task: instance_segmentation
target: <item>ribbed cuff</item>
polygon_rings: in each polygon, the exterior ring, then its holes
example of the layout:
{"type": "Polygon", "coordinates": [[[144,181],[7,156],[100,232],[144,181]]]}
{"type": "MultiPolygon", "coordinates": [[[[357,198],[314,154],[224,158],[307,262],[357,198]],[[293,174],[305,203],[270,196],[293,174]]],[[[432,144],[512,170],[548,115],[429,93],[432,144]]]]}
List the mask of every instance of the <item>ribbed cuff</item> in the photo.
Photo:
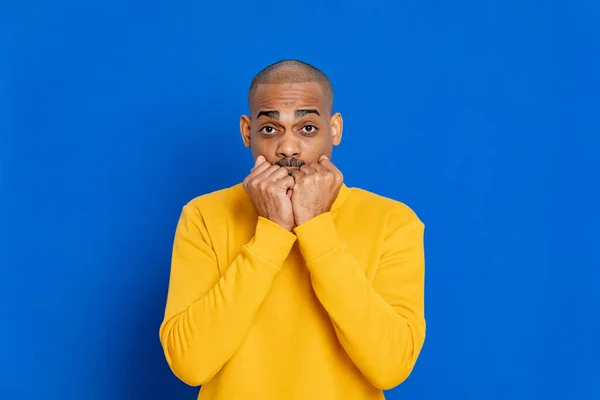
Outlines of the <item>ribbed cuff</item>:
{"type": "Polygon", "coordinates": [[[297,238],[295,235],[269,219],[259,217],[257,223],[255,234],[251,241],[248,243],[247,248],[254,253],[263,258],[276,265],[281,266],[289,254],[297,238]]]}
{"type": "Polygon", "coordinates": [[[323,256],[337,248],[342,244],[338,238],[337,231],[330,211],[319,215],[299,226],[293,229],[298,239],[300,249],[306,262],[309,263],[323,256]]]}

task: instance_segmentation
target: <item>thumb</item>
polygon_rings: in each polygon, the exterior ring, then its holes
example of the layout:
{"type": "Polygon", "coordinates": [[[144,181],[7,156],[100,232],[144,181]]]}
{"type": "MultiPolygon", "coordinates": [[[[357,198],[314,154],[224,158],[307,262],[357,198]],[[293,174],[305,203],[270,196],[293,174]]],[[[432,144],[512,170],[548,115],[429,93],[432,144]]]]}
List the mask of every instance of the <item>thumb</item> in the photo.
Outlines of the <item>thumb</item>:
{"type": "Polygon", "coordinates": [[[255,168],[262,164],[264,161],[265,163],[265,157],[261,155],[259,155],[255,161],[255,165],[254,166],[255,168]]]}

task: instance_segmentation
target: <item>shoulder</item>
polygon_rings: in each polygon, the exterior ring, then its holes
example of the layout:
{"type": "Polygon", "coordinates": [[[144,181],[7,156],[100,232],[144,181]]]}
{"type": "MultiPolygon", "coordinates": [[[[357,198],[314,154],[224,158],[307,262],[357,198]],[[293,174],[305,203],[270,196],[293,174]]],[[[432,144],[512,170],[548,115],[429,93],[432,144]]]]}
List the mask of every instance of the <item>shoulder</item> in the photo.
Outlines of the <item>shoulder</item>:
{"type": "Polygon", "coordinates": [[[353,187],[350,189],[352,201],[357,207],[370,214],[386,221],[389,228],[394,229],[404,225],[424,225],[415,210],[403,201],[388,197],[357,187],[353,187]]]}
{"type": "Polygon", "coordinates": [[[218,218],[234,214],[239,211],[245,211],[249,203],[245,192],[241,184],[236,185],[200,195],[190,200],[184,205],[184,209],[192,210],[203,217],[214,216],[218,218]]]}

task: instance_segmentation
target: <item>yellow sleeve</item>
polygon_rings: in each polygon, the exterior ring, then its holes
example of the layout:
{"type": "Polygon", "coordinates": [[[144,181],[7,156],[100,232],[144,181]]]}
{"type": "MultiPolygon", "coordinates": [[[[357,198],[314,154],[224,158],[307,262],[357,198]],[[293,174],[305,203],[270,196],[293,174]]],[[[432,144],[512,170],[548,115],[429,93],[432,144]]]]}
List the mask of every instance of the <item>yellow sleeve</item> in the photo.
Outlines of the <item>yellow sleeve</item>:
{"type": "Polygon", "coordinates": [[[183,209],[178,223],[174,239],[169,286],[164,319],[160,327],[159,335],[166,359],[173,373],[184,382],[192,386],[199,386],[209,381],[235,353],[252,324],[258,309],[268,293],[274,279],[288,255],[296,239],[295,235],[269,220],[259,217],[254,237],[246,244],[224,274],[220,276],[215,253],[201,213],[194,206],[186,205],[183,209]]]}
{"type": "Polygon", "coordinates": [[[426,327],[424,315],[424,249],[423,240],[424,226],[414,213],[409,221],[392,215],[390,219],[382,255],[373,283],[368,280],[363,270],[347,249],[346,243],[339,240],[331,213],[324,213],[296,228],[299,246],[307,264],[315,293],[331,318],[340,343],[358,368],[373,385],[383,390],[391,389],[405,380],[411,373],[424,342],[426,327]]]}

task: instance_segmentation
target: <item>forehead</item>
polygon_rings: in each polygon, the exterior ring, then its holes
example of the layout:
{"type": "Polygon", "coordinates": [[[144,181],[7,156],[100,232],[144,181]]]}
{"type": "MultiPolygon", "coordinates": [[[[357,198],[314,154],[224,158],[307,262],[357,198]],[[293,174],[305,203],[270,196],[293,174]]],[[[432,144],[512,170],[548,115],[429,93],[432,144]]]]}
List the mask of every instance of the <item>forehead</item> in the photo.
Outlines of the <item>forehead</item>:
{"type": "Polygon", "coordinates": [[[250,105],[252,114],[260,110],[269,109],[275,110],[294,109],[309,107],[325,110],[327,106],[328,99],[320,85],[315,82],[307,82],[305,83],[267,84],[259,84],[255,90],[251,97],[250,105]]]}

